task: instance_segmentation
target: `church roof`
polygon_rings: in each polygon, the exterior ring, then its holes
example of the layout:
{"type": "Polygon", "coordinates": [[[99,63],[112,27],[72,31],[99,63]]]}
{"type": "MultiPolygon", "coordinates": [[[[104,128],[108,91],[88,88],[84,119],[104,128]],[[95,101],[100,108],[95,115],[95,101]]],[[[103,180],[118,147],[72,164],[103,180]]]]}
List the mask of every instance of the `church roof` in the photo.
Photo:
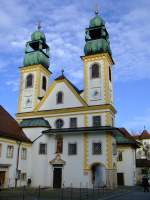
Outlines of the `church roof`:
{"type": "Polygon", "coordinates": [[[117,144],[121,145],[125,144],[124,145],[128,144],[129,145],[134,145],[138,147],[140,145],[138,143],[130,134],[125,128],[118,128],[118,130],[119,130],[121,134],[117,134],[116,136],[117,144]]]}
{"type": "Polygon", "coordinates": [[[23,142],[31,142],[27,137],[23,131],[21,130],[23,129],[19,127],[19,125],[15,119],[1,106],[0,107],[0,137],[6,138],[8,139],[17,140],[23,142]]]}
{"type": "Polygon", "coordinates": [[[140,140],[146,139],[150,139],[150,134],[145,128],[142,133],[139,135],[134,136],[135,139],[140,140]]]}
{"type": "Polygon", "coordinates": [[[49,122],[42,117],[38,118],[33,118],[23,119],[20,123],[20,127],[26,128],[27,127],[45,127],[50,128],[50,126],[49,122]]]}
{"type": "Polygon", "coordinates": [[[58,135],[63,134],[61,135],[66,134],[71,134],[69,133],[74,134],[72,133],[76,134],[84,132],[91,133],[99,131],[102,133],[102,132],[105,133],[107,131],[111,132],[112,130],[112,134],[114,130],[115,132],[115,128],[114,127],[106,126],[100,126],[98,127],[85,127],[69,128],[54,129],[50,129],[43,131],[43,133],[48,134],[57,134],[55,135],[60,134],[58,135]]]}
{"type": "Polygon", "coordinates": [[[58,80],[63,80],[64,79],[68,82],[69,82],[70,85],[75,89],[77,93],[81,94],[83,91],[84,90],[79,90],[72,82],[63,75],[58,76],[55,80],[57,81],[58,80]]]}

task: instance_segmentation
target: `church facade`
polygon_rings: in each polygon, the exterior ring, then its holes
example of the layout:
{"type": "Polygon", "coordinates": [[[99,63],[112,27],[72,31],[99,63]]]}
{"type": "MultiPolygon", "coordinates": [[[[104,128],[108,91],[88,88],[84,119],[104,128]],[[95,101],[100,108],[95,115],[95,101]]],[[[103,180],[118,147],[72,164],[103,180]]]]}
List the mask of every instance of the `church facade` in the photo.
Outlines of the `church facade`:
{"type": "Polygon", "coordinates": [[[105,22],[96,10],[95,17],[90,20],[89,26],[85,31],[85,40],[84,55],[80,57],[83,63],[84,85],[84,90],[79,90],[63,73],[59,76],[49,85],[49,81],[51,77],[51,73],[49,63],[49,47],[46,42],[46,38],[40,27],[31,35],[31,40],[26,43],[25,55],[23,65],[20,69],[21,78],[20,79],[20,91],[18,111],[17,116],[17,120],[28,138],[32,141],[31,162],[31,170],[27,177],[30,177],[32,186],[45,186],[57,188],[64,186],[68,187],[72,184],[75,187],[80,187],[81,183],[85,187],[102,186],[117,187],[117,144],[116,135],[120,134],[119,129],[115,128],[115,116],[116,112],[113,97],[113,75],[112,71],[114,62],[113,62],[109,39],[109,35],[105,26],[105,22]]]}

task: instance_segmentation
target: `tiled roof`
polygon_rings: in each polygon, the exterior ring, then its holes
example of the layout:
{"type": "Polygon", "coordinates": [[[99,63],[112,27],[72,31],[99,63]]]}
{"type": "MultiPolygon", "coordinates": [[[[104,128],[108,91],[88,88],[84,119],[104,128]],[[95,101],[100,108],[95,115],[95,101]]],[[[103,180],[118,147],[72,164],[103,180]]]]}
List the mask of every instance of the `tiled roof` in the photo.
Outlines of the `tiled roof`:
{"type": "Polygon", "coordinates": [[[143,130],[143,131],[139,137],[141,139],[150,139],[150,132],[149,134],[147,130],[143,130]]]}
{"type": "Polygon", "coordinates": [[[143,130],[143,132],[139,135],[133,136],[135,139],[140,140],[146,139],[150,139],[150,134],[147,130],[143,130]]]}
{"type": "Polygon", "coordinates": [[[29,127],[45,127],[50,128],[50,126],[49,122],[42,117],[38,118],[34,118],[24,119],[20,122],[20,127],[24,127],[22,128],[29,127]]]}
{"type": "Polygon", "coordinates": [[[1,106],[0,107],[0,137],[6,138],[9,139],[16,140],[24,142],[30,142],[28,143],[32,142],[27,138],[25,134],[19,126],[16,120],[1,106]]]}

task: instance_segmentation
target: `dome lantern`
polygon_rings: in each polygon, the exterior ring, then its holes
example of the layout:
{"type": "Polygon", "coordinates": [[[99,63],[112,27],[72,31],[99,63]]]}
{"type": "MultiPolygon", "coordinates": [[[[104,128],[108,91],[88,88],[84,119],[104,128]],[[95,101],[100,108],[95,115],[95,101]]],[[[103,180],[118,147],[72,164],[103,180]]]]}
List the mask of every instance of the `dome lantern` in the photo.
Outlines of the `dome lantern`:
{"type": "Polygon", "coordinates": [[[111,56],[110,44],[109,39],[109,35],[106,29],[104,20],[102,18],[99,14],[99,12],[97,8],[95,12],[95,17],[90,20],[89,28],[86,28],[86,32],[85,39],[86,43],[84,49],[85,56],[86,55],[91,55],[99,53],[106,53],[106,52],[110,54],[111,56]]]}
{"type": "Polygon", "coordinates": [[[37,30],[32,33],[31,37],[31,41],[28,41],[26,44],[25,52],[24,63],[23,61],[24,66],[34,65],[39,64],[41,64],[47,68],[49,68],[49,47],[46,42],[46,38],[44,33],[45,32],[41,31],[41,27],[40,23],[38,23],[37,30]]]}

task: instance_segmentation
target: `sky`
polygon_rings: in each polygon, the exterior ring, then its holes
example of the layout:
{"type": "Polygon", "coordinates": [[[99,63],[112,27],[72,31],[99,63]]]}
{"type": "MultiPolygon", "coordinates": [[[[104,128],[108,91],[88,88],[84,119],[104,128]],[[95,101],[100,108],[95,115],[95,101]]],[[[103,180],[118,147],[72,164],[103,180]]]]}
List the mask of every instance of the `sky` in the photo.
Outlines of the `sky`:
{"type": "Polygon", "coordinates": [[[150,131],[150,55],[150,23],[149,18],[150,4],[150,0],[128,0],[124,1],[120,0],[62,0],[8,0],[10,1],[0,0],[0,89],[0,103],[8,112],[14,116],[17,112],[20,80],[19,67],[22,66],[24,55],[25,43],[30,40],[31,35],[36,29],[38,21],[41,21],[42,29],[46,36],[46,38],[51,50],[50,69],[53,73],[52,80],[60,74],[63,67],[66,75],[79,89],[83,89],[83,64],[80,58],[85,53],[83,52],[85,41],[85,28],[89,26],[89,20],[94,17],[94,13],[97,3],[99,6],[100,14],[105,21],[110,37],[111,48],[115,65],[113,70],[114,82],[114,92],[115,106],[117,110],[116,121],[116,126],[126,128],[133,133],[138,133],[142,131],[144,126],[150,131]]]}

